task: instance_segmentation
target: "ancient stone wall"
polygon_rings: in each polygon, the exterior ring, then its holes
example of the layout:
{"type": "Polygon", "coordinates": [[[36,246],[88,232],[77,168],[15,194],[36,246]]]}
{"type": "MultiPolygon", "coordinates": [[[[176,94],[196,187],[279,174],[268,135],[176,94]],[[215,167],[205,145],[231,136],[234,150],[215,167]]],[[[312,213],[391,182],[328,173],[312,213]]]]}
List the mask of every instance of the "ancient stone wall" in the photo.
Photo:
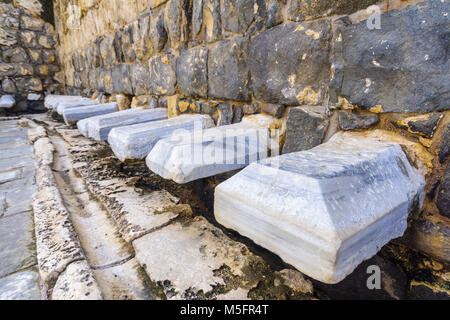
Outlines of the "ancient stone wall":
{"type": "Polygon", "coordinates": [[[275,117],[271,128],[280,133],[283,153],[309,149],[327,140],[339,130],[353,130],[363,135],[370,135],[401,143],[408,152],[411,162],[427,175],[427,188],[424,209],[412,214],[408,232],[401,242],[448,263],[450,259],[449,159],[450,83],[448,76],[450,64],[448,57],[449,33],[449,0],[406,1],[346,0],[133,0],[55,0],[55,19],[59,42],[58,51],[63,67],[67,93],[89,95],[103,93],[103,100],[114,100],[119,93],[126,107],[142,105],[168,107],[170,116],[191,112],[211,114],[218,126],[240,121],[245,114],[265,113],[275,117]],[[371,11],[365,9],[375,4],[371,11]]]}
{"type": "Polygon", "coordinates": [[[44,14],[47,20],[51,22],[52,9],[48,1],[43,1],[46,5],[36,0],[19,0],[9,1],[1,0],[0,5],[0,96],[9,95],[15,99],[15,105],[10,110],[17,112],[38,110],[44,97],[44,92],[58,92],[62,86],[55,80],[55,76],[60,70],[55,50],[56,36],[53,25],[40,17],[44,14]]]}

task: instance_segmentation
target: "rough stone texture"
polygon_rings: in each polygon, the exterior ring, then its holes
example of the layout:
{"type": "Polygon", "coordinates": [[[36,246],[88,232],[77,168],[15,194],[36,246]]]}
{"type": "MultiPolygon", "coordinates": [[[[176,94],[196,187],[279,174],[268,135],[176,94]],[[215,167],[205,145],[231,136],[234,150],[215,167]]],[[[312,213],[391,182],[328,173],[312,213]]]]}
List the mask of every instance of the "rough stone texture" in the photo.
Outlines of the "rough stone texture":
{"type": "Polygon", "coordinates": [[[245,33],[254,19],[254,0],[224,0],[222,8],[221,16],[222,20],[222,24],[225,30],[237,33],[245,33]]]}
{"type": "Polygon", "coordinates": [[[209,51],[208,70],[208,96],[213,98],[234,100],[239,101],[250,101],[250,84],[249,86],[250,77],[248,64],[249,40],[245,37],[237,37],[230,40],[220,41],[212,46],[209,51]]]}
{"type": "Polygon", "coordinates": [[[38,272],[32,271],[26,271],[18,273],[0,279],[0,300],[40,300],[40,292],[38,284],[39,276],[38,272]]]}
{"type": "Polygon", "coordinates": [[[189,132],[195,128],[205,129],[213,126],[212,119],[206,115],[182,115],[175,118],[159,121],[116,128],[112,129],[108,138],[108,142],[115,155],[122,161],[129,159],[144,159],[149,153],[157,142],[161,139],[169,136],[177,131],[189,132]]]}
{"type": "Polygon", "coordinates": [[[450,165],[447,165],[444,176],[442,178],[441,184],[439,188],[438,193],[436,204],[442,215],[444,215],[450,218],[450,165]]]}
{"type": "Polygon", "coordinates": [[[204,0],[203,5],[203,18],[205,33],[205,42],[213,42],[219,39],[222,35],[221,28],[220,4],[219,0],[204,0]]]}
{"type": "Polygon", "coordinates": [[[84,136],[92,138],[98,141],[107,141],[109,133],[113,128],[154,121],[162,120],[167,118],[167,109],[160,108],[152,109],[136,109],[130,109],[99,116],[87,118],[78,122],[77,125],[80,131],[84,136]]]}
{"type": "Polygon", "coordinates": [[[54,300],[102,300],[102,294],[95,279],[91,270],[86,261],[77,261],[69,264],[62,274],[58,278],[53,289],[51,299],[54,300]]]}
{"type": "Polygon", "coordinates": [[[366,129],[378,123],[379,119],[378,115],[370,115],[358,114],[349,112],[341,111],[339,114],[339,127],[343,130],[366,129]]]}
{"type": "Polygon", "coordinates": [[[412,281],[410,287],[410,298],[413,300],[443,300],[448,301],[450,298],[450,291],[446,288],[430,283],[419,281],[412,281]]]}
{"type": "Polygon", "coordinates": [[[378,0],[339,0],[335,1],[321,0],[308,0],[304,1],[300,0],[291,0],[287,10],[288,19],[295,21],[311,20],[311,19],[333,14],[349,14],[368,7],[378,2],[378,0]]]}
{"type": "Polygon", "coordinates": [[[324,19],[310,23],[289,23],[280,25],[260,33],[252,39],[250,48],[249,61],[252,79],[253,92],[256,99],[276,104],[292,105],[309,104],[320,104],[324,97],[329,80],[329,62],[331,30],[330,23],[324,19]],[[297,50],[291,50],[294,42],[297,50]]]}
{"type": "Polygon", "coordinates": [[[116,112],[118,111],[118,107],[117,103],[113,102],[113,103],[93,105],[94,106],[83,106],[75,108],[70,108],[64,111],[62,115],[66,124],[72,124],[80,120],[87,118],[116,112]]]}
{"type": "Polygon", "coordinates": [[[175,66],[175,57],[171,55],[159,55],[151,58],[149,62],[150,76],[150,81],[151,93],[155,95],[173,95],[175,92],[176,79],[175,66]]]}
{"type": "Polygon", "coordinates": [[[178,86],[183,93],[190,96],[207,98],[208,88],[208,75],[207,71],[208,55],[208,49],[204,47],[196,47],[183,52],[177,60],[176,74],[177,76],[178,86]]]}
{"type": "Polygon", "coordinates": [[[431,113],[431,114],[409,117],[405,118],[397,121],[397,125],[406,129],[411,133],[420,135],[427,138],[432,138],[435,132],[440,121],[443,117],[443,115],[438,113],[431,113]]]}
{"type": "Polygon", "coordinates": [[[156,52],[158,52],[162,51],[166,43],[168,38],[166,28],[165,29],[164,12],[162,11],[161,10],[160,14],[151,21],[151,26],[150,33],[153,44],[153,46],[156,52]]]}
{"type": "Polygon", "coordinates": [[[441,141],[439,149],[439,159],[440,163],[444,163],[450,154],[450,124],[448,124],[445,130],[441,139],[441,141]]]}
{"type": "Polygon", "coordinates": [[[215,295],[214,288],[219,285],[225,285],[225,277],[219,271],[223,270],[226,274],[235,279],[237,287],[245,290],[247,296],[249,290],[257,284],[254,279],[247,281],[242,279],[255,258],[243,244],[231,240],[223,234],[221,230],[211,225],[203,217],[198,217],[187,223],[174,223],[162,229],[138,239],[133,242],[137,258],[151,279],[158,283],[164,284],[164,290],[168,299],[191,299],[209,294],[215,295]]]}
{"type": "Polygon", "coordinates": [[[217,221],[226,227],[233,229],[279,255],[282,259],[310,277],[325,283],[336,284],[353,272],[360,263],[376,254],[381,247],[391,240],[402,235],[406,229],[409,210],[417,198],[423,197],[424,178],[412,167],[399,145],[381,142],[371,139],[353,139],[337,135],[327,143],[308,151],[298,152],[260,161],[251,165],[216,188],[215,197],[215,216],[217,221]],[[251,194],[244,190],[252,190],[251,194]]]}
{"type": "Polygon", "coordinates": [[[229,125],[231,124],[233,120],[233,116],[234,112],[233,105],[229,103],[223,102],[224,103],[219,103],[217,106],[217,118],[216,122],[217,126],[222,126],[229,125]]]}
{"type": "Polygon", "coordinates": [[[59,115],[63,115],[64,112],[69,109],[87,106],[91,106],[99,104],[98,101],[86,98],[83,98],[79,100],[70,100],[66,102],[59,102],[53,110],[57,110],[56,111],[59,115]]]}
{"type": "Polygon", "coordinates": [[[46,95],[46,96],[44,100],[44,104],[47,109],[55,109],[56,106],[59,102],[69,100],[69,101],[78,100],[82,98],[81,96],[74,96],[56,95],[46,95]]]}
{"type": "Polygon", "coordinates": [[[253,162],[267,157],[268,145],[268,128],[260,128],[247,124],[236,124],[232,125],[208,129],[201,132],[195,132],[191,135],[176,135],[159,141],[146,158],[146,163],[149,169],[166,179],[170,179],[181,184],[242,168],[253,162]]]}
{"type": "Polygon", "coordinates": [[[275,104],[264,103],[262,106],[261,110],[264,112],[269,114],[275,117],[280,118],[282,117],[285,110],[285,106],[283,105],[279,105],[275,104]]]}
{"type": "Polygon", "coordinates": [[[446,57],[448,42],[448,18],[445,13],[448,9],[448,5],[445,1],[437,0],[430,0],[398,10],[389,11],[381,15],[382,29],[369,30],[365,21],[343,27],[338,30],[338,39],[335,46],[336,53],[333,62],[335,69],[333,80],[330,86],[330,96],[336,101],[339,96],[346,98],[351,104],[359,106],[364,109],[375,108],[382,112],[418,112],[422,113],[450,109],[450,98],[447,89],[450,85],[448,77],[441,71],[450,69],[450,61],[446,57]]]}
{"type": "Polygon", "coordinates": [[[329,124],[329,120],[327,120],[321,108],[319,107],[296,107],[290,109],[288,115],[286,140],[284,144],[283,151],[284,154],[294,152],[306,150],[310,149],[322,143],[324,137],[329,124]]]}

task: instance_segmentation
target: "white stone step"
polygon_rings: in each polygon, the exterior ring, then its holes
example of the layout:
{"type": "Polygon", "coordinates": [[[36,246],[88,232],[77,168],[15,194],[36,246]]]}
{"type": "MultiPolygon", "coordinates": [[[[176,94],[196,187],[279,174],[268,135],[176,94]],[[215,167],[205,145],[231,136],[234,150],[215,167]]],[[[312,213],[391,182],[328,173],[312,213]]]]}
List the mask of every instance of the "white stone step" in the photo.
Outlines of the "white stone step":
{"type": "Polygon", "coordinates": [[[408,209],[413,203],[416,196],[423,197],[424,179],[410,164],[399,145],[366,138],[344,138],[339,133],[329,141],[311,150],[288,154],[254,163],[217,187],[215,193],[215,216],[218,222],[228,228],[233,229],[276,254],[303,273],[319,281],[330,284],[338,283],[351,273],[360,263],[374,255],[390,240],[402,236],[407,226],[408,209]]]}
{"type": "Polygon", "coordinates": [[[161,120],[167,119],[167,109],[163,108],[148,109],[134,108],[99,116],[88,118],[80,121],[76,124],[82,134],[98,141],[107,141],[109,133],[113,128],[161,120]]]}
{"type": "Polygon", "coordinates": [[[54,110],[59,114],[62,116],[66,110],[74,108],[83,107],[88,106],[97,105],[100,103],[96,100],[95,100],[87,98],[77,99],[79,100],[68,101],[58,102],[55,106],[54,110]]]}
{"type": "Polygon", "coordinates": [[[55,95],[49,95],[45,97],[44,102],[44,106],[48,109],[55,109],[56,105],[61,102],[69,102],[79,100],[84,98],[80,96],[75,96],[55,95]]]}
{"type": "Polygon", "coordinates": [[[112,103],[83,106],[72,108],[65,109],[62,115],[66,124],[72,124],[80,120],[95,116],[107,114],[117,112],[118,108],[117,103],[113,102],[112,103]]]}
{"type": "Polygon", "coordinates": [[[183,115],[165,120],[114,128],[111,131],[108,138],[108,142],[118,159],[124,161],[127,159],[144,159],[149,153],[157,142],[161,139],[168,137],[173,133],[177,134],[183,132],[186,134],[195,129],[201,130],[214,126],[214,123],[208,115],[193,114],[189,115],[183,115]]]}
{"type": "Polygon", "coordinates": [[[191,135],[173,135],[158,142],[146,158],[146,163],[149,169],[166,179],[170,179],[181,184],[227,172],[243,168],[253,162],[266,158],[268,154],[269,128],[243,123],[222,126],[201,131],[193,131],[191,135]]]}

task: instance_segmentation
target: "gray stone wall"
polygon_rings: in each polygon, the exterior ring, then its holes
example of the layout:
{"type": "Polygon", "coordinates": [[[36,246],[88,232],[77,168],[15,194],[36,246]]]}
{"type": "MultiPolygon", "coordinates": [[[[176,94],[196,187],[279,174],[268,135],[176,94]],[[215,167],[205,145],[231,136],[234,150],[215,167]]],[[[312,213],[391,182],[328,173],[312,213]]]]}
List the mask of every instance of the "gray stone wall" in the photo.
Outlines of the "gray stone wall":
{"type": "Polygon", "coordinates": [[[16,0],[18,1],[0,1],[0,95],[12,95],[17,103],[10,111],[17,112],[38,110],[40,103],[44,97],[44,92],[58,92],[63,87],[54,80],[56,75],[60,70],[55,50],[56,42],[56,36],[53,26],[41,18],[42,6],[38,1],[16,0]]]}
{"type": "Polygon", "coordinates": [[[450,227],[448,201],[448,127],[450,122],[449,69],[449,0],[404,1],[396,0],[335,1],[319,0],[115,0],[70,1],[73,15],[68,15],[69,1],[59,0],[55,2],[56,27],[60,41],[58,48],[63,66],[66,92],[89,95],[102,93],[105,100],[117,100],[117,93],[129,106],[146,105],[168,107],[170,117],[183,113],[204,113],[212,115],[218,126],[238,122],[247,114],[264,113],[275,117],[270,129],[279,133],[282,151],[286,153],[308,149],[324,142],[339,130],[351,130],[401,143],[408,149],[413,163],[422,163],[428,184],[424,210],[412,215],[410,227],[402,242],[446,262],[450,262],[450,227]],[[376,17],[365,9],[376,3],[382,15],[376,17]],[[375,28],[379,17],[379,28],[375,28]]]}

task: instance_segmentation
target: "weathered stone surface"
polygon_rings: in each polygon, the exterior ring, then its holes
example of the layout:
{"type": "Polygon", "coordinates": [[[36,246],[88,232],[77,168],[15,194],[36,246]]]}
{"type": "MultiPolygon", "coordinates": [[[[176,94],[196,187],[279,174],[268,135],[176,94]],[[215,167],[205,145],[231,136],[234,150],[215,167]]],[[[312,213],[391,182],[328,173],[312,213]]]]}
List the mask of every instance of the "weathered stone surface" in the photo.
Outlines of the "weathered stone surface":
{"type": "Polygon", "coordinates": [[[1,279],[0,280],[0,300],[40,300],[40,292],[38,284],[39,278],[39,274],[34,271],[25,271],[18,273],[14,274],[1,279]]]}
{"type": "Polygon", "coordinates": [[[246,32],[252,22],[254,18],[254,8],[255,0],[224,0],[221,14],[222,20],[222,24],[225,30],[237,33],[242,33],[246,32]]]}
{"type": "Polygon", "coordinates": [[[27,268],[36,264],[36,258],[34,250],[33,227],[32,212],[23,213],[0,218],[0,244],[2,249],[0,252],[0,278],[11,273],[27,268]]]}
{"type": "Polygon", "coordinates": [[[416,250],[418,250],[439,260],[448,263],[450,262],[450,228],[448,224],[448,218],[437,214],[426,213],[428,214],[413,220],[405,235],[398,240],[400,243],[416,250]]]}
{"type": "Polygon", "coordinates": [[[443,12],[448,11],[448,4],[439,0],[431,0],[426,2],[409,6],[401,10],[394,10],[381,14],[382,28],[370,30],[365,21],[339,28],[338,33],[338,40],[335,46],[336,54],[333,62],[335,69],[333,80],[330,84],[330,95],[335,103],[338,97],[345,97],[352,105],[357,105],[364,109],[374,108],[380,112],[417,112],[424,113],[434,111],[450,109],[450,99],[449,92],[444,89],[450,87],[449,78],[441,71],[450,69],[450,61],[445,56],[447,49],[448,19],[443,12]]]}
{"type": "Polygon", "coordinates": [[[261,105],[258,103],[253,103],[255,104],[247,105],[243,106],[243,113],[247,115],[255,114],[256,113],[260,113],[261,111],[261,105]]]}
{"type": "Polygon", "coordinates": [[[439,151],[439,159],[440,163],[444,163],[447,158],[450,154],[450,125],[449,123],[444,131],[443,136],[442,135],[439,151]]]}
{"type": "Polygon", "coordinates": [[[448,301],[450,298],[450,292],[448,289],[433,283],[412,280],[410,286],[410,293],[409,297],[413,300],[443,300],[448,301]]]}
{"type": "Polygon", "coordinates": [[[14,106],[16,102],[13,96],[9,95],[4,95],[0,97],[0,108],[10,108],[14,106]]]}
{"type": "Polygon", "coordinates": [[[368,7],[378,2],[378,0],[339,0],[335,1],[321,0],[309,0],[305,1],[299,0],[292,0],[289,4],[287,13],[290,20],[297,21],[309,20],[320,17],[333,14],[349,14],[368,7]]]}
{"type": "Polygon", "coordinates": [[[130,64],[120,63],[111,68],[111,74],[112,88],[114,92],[118,92],[126,94],[133,94],[132,79],[131,73],[132,69],[130,64]]]}
{"type": "Polygon", "coordinates": [[[242,168],[253,162],[267,157],[268,145],[268,128],[257,127],[248,123],[231,125],[213,128],[202,131],[195,131],[190,135],[182,134],[163,139],[158,142],[146,158],[146,163],[149,169],[166,179],[170,179],[181,184],[242,168]]]}
{"type": "Polygon", "coordinates": [[[13,48],[7,49],[2,52],[3,60],[8,63],[24,63],[28,62],[28,57],[24,48],[18,47],[13,48]]]}
{"type": "Polygon", "coordinates": [[[133,29],[133,25],[128,25],[126,26],[125,26],[120,34],[121,51],[122,51],[124,62],[129,63],[130,63],[134,62],[136,58],[136,54],[134,50],[132,35],[133,29]]]}
{"type": "Polygon", "coordinates": [[[84,135],[99,141],[107,141],[109,133],[113,128],[160,120],[167,119],[167,109],[159,108],[154,109],[131,109],[85,119],[78,122],[77,125],[80,130],[84,135]],[[85,124],[88,129],[81,129],[85,124]]]}
{"type": "Polygon", "coordinates": [[[109,135],[108,140],[112,150],[119,160],[123,161],[127,159],[143,159],[147,156],[154,146],[160,139],[165,138],[171,135],[175,132],[185,130],[185,132],[189,132],[196,128],[206,129],[213,126],[214,124],[211,118],[206,115],[182,115],[177,117],[166,120],[152,122],[116,128],[112,129],[109,135]]]}
{"type": "Polygon", "coordinates": [[[202,26],[203,18],[203,0],[193,0],[192,19],[192,31],[194,36],[198,35],[200,32],[202,26]]]}
{"type": "Polygon", "coordinates": [[[159,15],[154,19],[151,22],[151,26],[150,33],[153,45],[155,51],[158,52],[162,51],[167,41],[168,37],[167,32],[165,26],[164,15],[164,11],[161,11],[159,15]]]}
{"type": "Polygon", "coordinates": [[[280,118],[283,116],[285,110],[285,106],[283,105],[275,104],[265,103],[263,104],[262,105],[262,111],[271,115],[275,117],[280,118]]]}
{"type": "Polygon", "coordinates": [[[283,149],[283,154],[306,150],[310,149],[322,143],[324,137],[328,127],[329,123],[323,111],[320,107],[296,107],[290,109],[288,114],[286,140],[283,149]]]}
{"type": "Polygon", "coordinates": [[[380,248],[392,239],[400,236],[406,231],[408,212],[417,196],[422,196],[425,180],[411,165],[399,145],[381,142],[373,139],[352,139],[338,134],[328,142],[311,150],[284,155],[254,163],[216,188],[215,197],[215,217],[219,223],[238,232],[277,254],[285,261],[303,273],[319,281],[332,284],[340,282],[347,276],[363,261],[375,255],[380,248]]]}
{"type": "Polygon", "coordinates": [[[220,4],[219,0],[204,0],[203,5],[203,19],[205,31],[205,42],[213,42],[217,40],[221,37],[221,26],[220,21],[221,23],[220,10],[220,4]]]}
{"type": "Polygon", "coordinates": [[[208,66],[208,96],[213,98],[234,100],[239,101],[250,101],[250,87],[249,83],[250,79],[248,63],[249,42],[247,37],[237,37],[230,40],[224,40],[215,44],[210,48],[208,66]]]}
{"type": "Polygon", "coordinates": [[[10,46],[16,45],[18,41],[17,39],[17,35],[16,31],[12,30],[8,30],[4,28],[0,28],[0,45],[7,47],[10,46]]]}
{"type": "Polygon", "coordinates": [[[147,16],[137,20],[137,24],[134,25],[134,29],[132,34],[133,36],[133,44],[134,52],[136,53],[136,57],[141,61],[146,63],[149,58],[153,55],[153,46],[151,37],[149,37],[151,30],[150,16],[147,16]]]}
{"type": "Polygon", "coordinates": [[[39,92],[43,90],[43,86],[42,81],[38,78],[17,78],[16,81],[16,85],[19,91],[24,92],[31,92],[29,91],[39,92]]]}
{"type": "Polygon", "coordinates": [[[3,27],[15,29],[18,29],[20,24],[19,19],[11,14],[10,12],[6,13],[0,13],[0,26],[3,27]]]}
{"type": "Polygon", "coordinates": [[[256,28],[260,30],[264,27],[270,28],[279,24],[283,22],[283,15],[282,8],[278,0],[256,0],[256,6],[253,8],[257,7],[256,15],[255,19],[256,23],[256,28]]]}
{"type": "Polygon", "coordinates": [[[15,84],[13,80],[8,78],[4,78],[6,79],[3,79],[1,87],[4,92],[9,93],[14,93],[16,92],[16,88],[15,84]]]}
{"type": "Polygon", "coordinates": [[[115,46],[115,41],[114,37],[108,36],[104,36],[99,42],[99,49],[102,60],[103,67],[104,66],[112,66],[115,62],[116,64],[117,60],[116,51],[111,49],[115,46]]]}
{"type": "MultiPolygon", "coordinates": [[[[256,286],[259,280],[254,274],[248,275],[254,270],[251,266],[255,264],[264,267],[264,262],[252,254],[243,244],[231,240],[219,229],[211,225],[203,217],[196,217],[193,221],[186,223],[175,223],[147,235],[133,242],[137,259],[154,282],[164,284],[164,293],[168,299],[192,299],[210,296],[214,297],[221,292],[214,290],[218,285],[226,285],[228,277],[233,278],[233,289],[237,287],[243,292],[241,296],[247,297],[249,291],[256,286]]],[[[231,288],[226,288],[226,294],[231,288]]]]}
{"type": "Polygon", "coordinates": [[[206,98],[208,91],[208,75],[207,71],[208,55],[208,49],[205,47],[195,47],[182,53],[177,60],[176,73],[178,86],[183,93],[189,96],[206,98]]]}
{"type": "Polygon", "coordinates": [[[51,300],[102,300],[102,295],[99,287],[89,266],[85,260],[70,263],[65,270],[58,278],[52,291],[51,300]]]}
{"type": "Polygon", "coordinates": [[[170,0],[165,7],[165,23],[166,29],[168,33],[168,37],[170,44],[172,48],[176,49],[180,47],[182,42],[187,40],[187,26],[184,22],[187,18],[186,19],[185,7],[187,2],[183,0],[170,0]]]}
{"type": "Polygon", "coordinates": [[[310,23],[289,23],[280,25],[260,33],[252,39],[250,49],[249,60],[252,79],[252,83],[254,95],[257,99],[276,104],[292,105],[309,104],[315,105],[321,103],[324,97],[329,80],[330,67],[329,62],[331,30],[330,23],[324,19],[310,23]],[[292,44],[296,44],[296,50],[292,50],[292,44]]]}
{"type": "Polygon", "coordinates": [[[65,110],[62,115],[66,124],[71,124],[83,119],[96,116],[101,115],[112,113],[118,111],[118,107],[117,103],[113,102],[114,103],[101,104],[88,106],[84,106],[75,108],[70,108],[65,110]]]}
{"type": "Polygon", "coordinates": [[[234,111],[232,104],[226,102],[222,102],[217,105],[217,117],[216,122],[217,126],[223,126],[232,124],[234,111]]]}
{"type": "Polygon", "coordinates": [[[150,76],[150,83],[151,93],[158,96],[161,95],[173,95],[175,92],[176,79],[175,66],[176,64],[175,57],[171,55],[165,55],[163,54],[152,57],[149,62],[150,76]]]}
{"type": "Polygon", "coordinates": [[[444,176],[442,177],[441,184],[439,188],[436,204],[442,215],[446,216],[450,219],[450,165],[447,165],[444,176]]]}
{"type": "Polygon", "coordinates": [[[35,16],[39,16],[43,10],[41,2],[38,0],[13,0],[14,6],[17,8],[23,9],[26,12],[35,16]]]}
{"type": "Polygon", "coordinates": [[[343,130],[366,129],[378,123],[379,119],[378,115],[371,115],[357,114],[350,112],[341,111],[339,114],[339,127],[343,130]]]}
{"type": "Polygon", "coordinates": [[[20,19],[21,23],[21,27],[24,29],[28,29],[36,31],[42,31],[44,26],[45,21],[39,18],[25,15],[22,15],[20,19]]]}
{"type": "Polygon", "coordinates": [[[408,130],[411,133],[420,135],[427,138],[432,138],[435,132],[440,121],[443,117],[443,115],[438,113],[432,113],[430,114],[408,117],[397,121],[397,125],[408,130]]]}

